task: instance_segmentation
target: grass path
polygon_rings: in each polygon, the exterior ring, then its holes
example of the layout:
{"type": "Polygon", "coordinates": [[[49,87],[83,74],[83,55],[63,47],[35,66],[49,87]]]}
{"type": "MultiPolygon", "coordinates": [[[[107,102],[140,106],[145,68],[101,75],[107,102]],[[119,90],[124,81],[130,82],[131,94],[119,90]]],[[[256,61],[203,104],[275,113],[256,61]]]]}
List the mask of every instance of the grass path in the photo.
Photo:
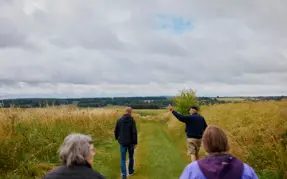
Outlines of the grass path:
{"type": "MultiPolygon", "coordinates": [[[[187,163],[186,159],[181,154],[179,150],[169,138],[164,130],[164,126],[158,122],[154,121],[147,121],[143,122],[139,122],[139,143],[138,147],[135,152],[135,168],[136,174],[128,178],[137,179],[178,179],[180,175],[187,163]]],[[[113,140],[109,141],[103,148],[99,148],[97,157],[95,159],[95,169],[99,171],[105,175],[109,179],[113,179],[120,178],[120,158],[119,145],[113,140]]]]}
{"type": "Polygon", "coordinates": [[[116,142],[114,138],[112,138],[109,140],[104,144],[100,146],[95,146],[96,148],[96,152],[94,165],[94,169],[95,169],[101,173],[109,179],[117,179],[120,173],[120,157],[119,146],[117,142],[116,142]]]}
{"type": "MultiPolygon", "coordinates": [[[[128,178],[133,179],[178,179],[180,176],[183,170],[189,162],[189,160],[186,155],[186,150],[184,147],[185,138],[171,135],[164,125],[156,121],[138,121],[139,137],[139,143],[135,153],[135,175],[128,178]]],[[[96,146],[97,154],[95,157],[95,169],[104,175],[108,179],[120,179],[121,172],[120,169],[120,153],[119,144],[112,138],[106,141],[106,143],[96,146]]],[[[279,175],[271,173],[258,173],[260,179],[280,179],[279,175]]],[[[199,153],[203,156],[203,150],[199,153]]]]}
{"type": "Polygon", "coordinates": [[[164,131],[163,127],[160,123],[153,121],[142,123],[140,128],[141,134],[138,147],[135,158],[136,158],[136,174],[130,178],[139,179],[163,179],[161,178],[170,179],[178,179],[180,175],[187,163],[185,159],[180,154],[177,147],[173,145],[173,142],[169,140],[169,139],[164,131]]]}

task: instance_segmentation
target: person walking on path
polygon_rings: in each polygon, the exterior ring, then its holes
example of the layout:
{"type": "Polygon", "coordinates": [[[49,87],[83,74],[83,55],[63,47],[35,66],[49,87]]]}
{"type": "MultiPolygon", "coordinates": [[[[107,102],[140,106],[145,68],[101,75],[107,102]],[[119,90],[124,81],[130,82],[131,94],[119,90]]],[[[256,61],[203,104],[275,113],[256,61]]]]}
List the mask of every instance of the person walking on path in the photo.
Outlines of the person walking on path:
{"type": "Polygon", "coordinates": [[[180,177],[180,179],[259,179],[255,172],[253,168],[252,168],[235,157],[229,154],[228,155],[229,148],[228,139],[226,135],[223,130],[216,126],[209,126],[206,130],[203,135],[203,147],[208,154],[207,157],[201,159],[197,161],[191,163],[185,168],[180,177]]]}
{"type": "Polygon", "coordinates": [[[129,175],[135,174],[134,173],[134,151],[137,145],[138,141],[136,122],[135,121],[131,114],[132,114],[132,109],[131,107],[127,107],[124,115],[120,118],[117,121],[114,132],[115,138],[118,142],[120,144],[121,160],[121,165],[122,179],[126,179],[127,175],[126,166],[126,154],[128,150],[129,156],[129,164],[128,169],[129,175]]]}
{"type": "Polygon", "coordinates": [[[186,124],[186,131],[187,141],[188,155],[190,155],[191,159],[191,161],[195,161],[199,159],[199,151],[201,146],[201,142],[202,136],[204,132],[207,127],[206,121],[205,121],[204,117],[198,114],[198,107],[192,105],[189,109],[189,114],[191,115],[182,115],[175,111],[171,105],[169,105],[168,108],[177,119],[182,122],[186,124]]]}

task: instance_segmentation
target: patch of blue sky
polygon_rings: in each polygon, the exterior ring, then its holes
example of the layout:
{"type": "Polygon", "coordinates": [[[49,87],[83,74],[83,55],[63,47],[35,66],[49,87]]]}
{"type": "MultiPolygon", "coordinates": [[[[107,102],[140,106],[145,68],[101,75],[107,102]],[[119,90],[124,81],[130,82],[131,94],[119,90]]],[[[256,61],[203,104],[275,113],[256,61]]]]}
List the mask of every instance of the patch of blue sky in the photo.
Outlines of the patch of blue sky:
{"type": "Polygon", "coordinates": [[[165,30],[170,30],[174,33],[179,34],[181,34],[192,29],[194,27],[192,21],[184,18],[184,17],[173,15],[164,14],[160,14],[156,16],[156,21],[157,19],[156,26],[157,28],[165,30]]]}

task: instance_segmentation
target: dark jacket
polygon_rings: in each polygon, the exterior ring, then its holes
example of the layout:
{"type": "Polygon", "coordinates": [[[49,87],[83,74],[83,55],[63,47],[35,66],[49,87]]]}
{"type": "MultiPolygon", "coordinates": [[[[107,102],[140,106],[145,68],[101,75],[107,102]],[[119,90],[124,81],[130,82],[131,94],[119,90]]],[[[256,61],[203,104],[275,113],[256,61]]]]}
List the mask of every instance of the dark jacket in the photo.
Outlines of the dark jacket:
{"type": "Polygon", "coordinates": [[[117,121],[114,132],[115,137],[121,145],[132,145],[130,144],[136,145],[138,141],[137,140],[137,132],[136,123],[132,116],[129,114],[125,114],[117,121]]]}
{"type": "Polygon", "coordinates": [[[204,132],[207,127],[206,121],[205,121],[204,117],[196,113],[191,115],[186,115],[188,116],[182,115],[180,114],[175,111],[172,111],[173,115],[180,121],[185,123],[186,125],[186,136],[189,138],[194,138],[201,139],[204,132]]]}
{"type": "Polygon", "coordinates": [[[65,165],[62,165],[51,171],[46,174],[43,178],[44,179],[104,179],[106,178],[99,173],[93,170],[89,164],[76,164],[78,165],[73,165],[70,168],[65,165]]]}

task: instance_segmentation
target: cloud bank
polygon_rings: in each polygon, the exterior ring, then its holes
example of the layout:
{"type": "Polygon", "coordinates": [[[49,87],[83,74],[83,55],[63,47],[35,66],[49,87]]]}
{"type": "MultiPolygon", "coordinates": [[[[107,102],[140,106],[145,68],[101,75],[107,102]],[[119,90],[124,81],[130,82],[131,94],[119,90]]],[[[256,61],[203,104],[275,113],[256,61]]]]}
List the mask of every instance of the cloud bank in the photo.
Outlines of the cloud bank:
{"type": "Polygon", "coordinates": [[[85,2],[78,0],[0,0],[0,98],[19,97],[74,97],[174,95],[182,88],[195,88],[200,96],[232,95],[287,95],[287,9],[287,2],[278,0],[272,1],[253,0],[233,1],[220,0],[215,3],[211,0],[204,1],[184,0],[180,2],[173,0],[154,0],[138,1],[124,0],[120,1],[102,0],[86,0],[85,2]]]}

